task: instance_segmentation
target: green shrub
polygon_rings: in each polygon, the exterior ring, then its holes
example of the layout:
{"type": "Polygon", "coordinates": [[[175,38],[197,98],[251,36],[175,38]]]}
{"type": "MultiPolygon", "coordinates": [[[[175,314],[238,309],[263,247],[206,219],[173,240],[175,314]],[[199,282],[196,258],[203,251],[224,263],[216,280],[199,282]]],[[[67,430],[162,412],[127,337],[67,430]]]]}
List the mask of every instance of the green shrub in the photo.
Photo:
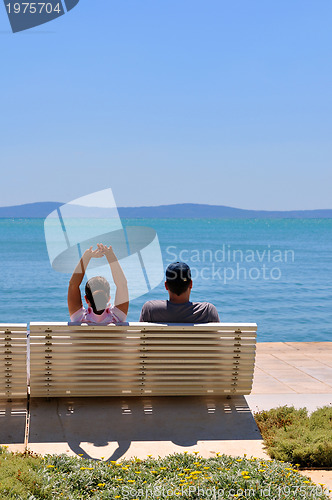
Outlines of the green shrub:
{"type": "Polygon", "coordinates": [[[262,460],[257,458],[233,457],[222,455],[205,459],[197,454],[182,453],[156,459],[151,457],[145,460],[136,459],[113,462],[90,460],[62,455],[51,455],[44,458],[34,456],[18,455],[2,452],[2,458],[6,464],[8,482],[5,488],[1,486],[1,500],[7,499],[38,500],[44,499],[89,500],[119,499],[124,500],[165,498],[172,500],[181,498],[191,500],[205,499],[240,498],[291,500],[315,499],[328,500],[327,491],[320,485],[316,485],[299,473],[297,469],[286,463],[282,463],[275,460],[262,460]]]}
{"type": "Polygon", "coordinates": [[[1,500],[5,498],[28,500],[32,500],[36,498],[52,499],[48,478],[44,477],[40,472],[44,465],[42,458],[26,453],[8,453],[5,449],[0,447],[0,496],[1,500]]]}
{"type": "Polygon", "coordinates": [[[278,408],[267,411],[263,411],[255,414],[255,419],[264,440],[265,445],[270,456],[278,460],[288,461],[294,464],[296,463],[303,467],[332,467],[332,407],[324,407],[317,410],[309,416],[305,408],[297,410],[293,407],[282,406],[278,408]]]}

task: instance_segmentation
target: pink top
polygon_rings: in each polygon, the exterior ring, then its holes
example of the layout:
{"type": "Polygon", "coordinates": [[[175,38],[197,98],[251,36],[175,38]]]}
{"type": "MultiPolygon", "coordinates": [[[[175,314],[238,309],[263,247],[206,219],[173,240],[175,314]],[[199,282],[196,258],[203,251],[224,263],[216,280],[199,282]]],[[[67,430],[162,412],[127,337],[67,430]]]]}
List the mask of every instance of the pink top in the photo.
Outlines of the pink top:
{"type": "Polygon", "coordinates": [[[103,323],[105,324],[122,322],[126,321],[126,314],[119,309],[115,306],[111,306],[106,308],[102,314],[98,315],[94,313],[90,306],[87,310],[83,307],[70,316],[70,322],[91,323],[103,323]]]}

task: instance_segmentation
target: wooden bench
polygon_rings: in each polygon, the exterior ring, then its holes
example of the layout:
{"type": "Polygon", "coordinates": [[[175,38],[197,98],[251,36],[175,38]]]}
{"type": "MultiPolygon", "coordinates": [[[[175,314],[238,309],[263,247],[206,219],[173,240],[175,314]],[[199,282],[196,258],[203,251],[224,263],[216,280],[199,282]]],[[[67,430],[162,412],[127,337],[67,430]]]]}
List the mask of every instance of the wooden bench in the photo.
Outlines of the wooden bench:
{"type": "Polygon", "coordinates": [[[116,325],[79,325],[64,323],[30,323],[30,385],[31,397],[116,396],[215,395],[245,395],[251,392],[255,358],[257,324],[249,323],[178,324],[131,323],[116,325]]]}
{"type": "Polygon", "coordinates": [[[0,324],[0,368],[1,372],[0,381],[0,399],[4,399],[8,400],[15,399],[23,399],[27,397],[27,324],[18,323],[20,324],[0,324]]]}

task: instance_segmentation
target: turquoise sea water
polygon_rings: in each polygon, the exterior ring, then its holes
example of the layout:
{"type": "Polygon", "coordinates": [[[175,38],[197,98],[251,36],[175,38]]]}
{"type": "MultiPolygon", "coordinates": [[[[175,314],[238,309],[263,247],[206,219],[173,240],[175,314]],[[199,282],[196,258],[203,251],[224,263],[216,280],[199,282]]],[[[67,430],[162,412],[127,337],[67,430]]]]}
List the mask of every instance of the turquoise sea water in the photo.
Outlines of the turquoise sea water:
{"type": "MultiPolygon", "coordinates": [[[[321,341],[332,340],[332,219],[290,219],[238,220],[144,219],[136,220],[122,220],[124,225],[136,225],[153,227],[157,232],[163,254],[164,266],[175,260],[184,260],[191,266],[194,280],[192,300],[210,301],[216,305],[222,322],[256,322],[258,326],[258,341],[321,341]]],[[[66,300],[67,288],[70,275],[58,273],[52,269],[49,261],[44,236],[43,219],[0,219],[0,287],[1,293],[0,322],[53,321],[68,321],[66,300]]],[[[167,298],[162,282],[158,287],[147,294],[131,302],[128,319],[132,321],[138,320],[141,307],[144,302],[153,298],[167,298]]]]}

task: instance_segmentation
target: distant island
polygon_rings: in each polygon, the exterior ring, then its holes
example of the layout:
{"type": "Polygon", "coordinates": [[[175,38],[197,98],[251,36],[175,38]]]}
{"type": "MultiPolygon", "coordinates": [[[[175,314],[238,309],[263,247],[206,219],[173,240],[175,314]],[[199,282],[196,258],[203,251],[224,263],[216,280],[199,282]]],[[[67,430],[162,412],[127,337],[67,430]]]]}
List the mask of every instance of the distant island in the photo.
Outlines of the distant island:
{"type": "MultiPolygon", "coordinates": [[[[259,218],[332,218],[332,209],[303,210],[283,211],[249,210],[236,208],[220,205],[197,204],[191,203],[186,203],[182,204],[177,204],[154,206],[128,207],[119,207],[118,210],[120,218],[189,218],[193,219],[204,218],[216,218],[229,219],[234,218],[238,219],[259,218]]],[[[28,204],[6,207],[0,207],[0,218],[45,218],[53,211],[61,207],[62,203],[56,202],[38,202],[28,204]]]]}

